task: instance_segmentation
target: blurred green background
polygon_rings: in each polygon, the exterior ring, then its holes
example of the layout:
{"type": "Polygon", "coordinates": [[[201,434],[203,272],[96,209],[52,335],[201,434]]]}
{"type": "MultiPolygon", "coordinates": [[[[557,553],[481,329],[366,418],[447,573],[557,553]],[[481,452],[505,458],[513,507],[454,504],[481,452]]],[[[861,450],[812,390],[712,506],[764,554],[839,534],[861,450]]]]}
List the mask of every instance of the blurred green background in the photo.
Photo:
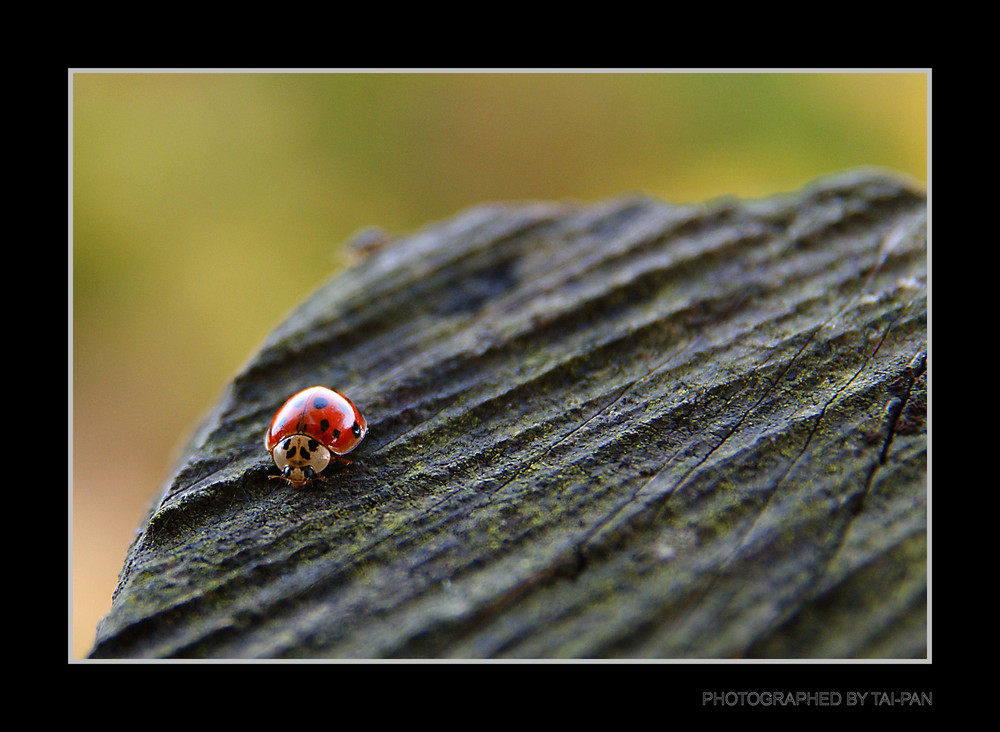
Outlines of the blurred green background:
{"type": "Polygon", "coordinates": [[[795,189],[819,176],[854,166],[879,165],[927,181],[927,73],[770,74],[560,73],[487,74],[481,73],[76,73],[72,74],[72,384],[73,388],[72,657],[86,656],[98,621],[107,611],[128,544],[166,478],[177,446],[271,329],[335,270],[347,264],[346,239],[367,225],[403,234],[484,201],[533,199],[594,201],[638,191],[679,203],[732,194],[752,198],[795,189]]]}

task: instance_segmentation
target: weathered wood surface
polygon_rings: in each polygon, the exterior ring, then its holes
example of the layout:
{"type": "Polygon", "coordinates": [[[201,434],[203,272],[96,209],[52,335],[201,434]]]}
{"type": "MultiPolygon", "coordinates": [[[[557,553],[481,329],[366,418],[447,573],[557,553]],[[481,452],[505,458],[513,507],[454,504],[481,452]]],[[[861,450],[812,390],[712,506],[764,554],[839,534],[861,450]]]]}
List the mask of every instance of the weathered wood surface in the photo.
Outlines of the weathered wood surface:
{"type": "Polygon", "coordinates": [[[639,197],[594,204],[487,205],[381,246],[316,292],[282,324],[237,377],[189,445],[182,463],[128,552],[111,611],[100,625],[93,657],[270,658],[914,658],[927,653],[926,204],[923,191],[887,173],[858,171],[818,182],[795,194],[756,201],[723,200],[683,207],[639,197]],[[316,383],[350,394],[367,416],[371,432],[348,466],[331,466],[326,485],[297,491],[275,480],[261,438],[274,411],[289,394],[316,383]]]}

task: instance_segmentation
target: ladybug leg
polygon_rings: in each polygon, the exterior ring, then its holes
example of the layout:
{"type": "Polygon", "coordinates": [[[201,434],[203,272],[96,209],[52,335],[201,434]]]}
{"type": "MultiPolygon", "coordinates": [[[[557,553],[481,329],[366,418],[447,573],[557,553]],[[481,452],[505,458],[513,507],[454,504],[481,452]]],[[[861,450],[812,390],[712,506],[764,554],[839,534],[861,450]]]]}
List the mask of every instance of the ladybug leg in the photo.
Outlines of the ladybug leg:
{"type": "Polygon", "coordinates": [[[268,475],[269,479],[281,479],[290,484],[292,479],[290,478],[291,472],[291,467],[286,467],[283,472],[276,475],[268,475]]]}
{"type": "Polygon", "coordinates": [[[347,465],[352,464],[352,460],[348,458],[338,455],[332,453],[331,457],[341,463],[347,465]]]}

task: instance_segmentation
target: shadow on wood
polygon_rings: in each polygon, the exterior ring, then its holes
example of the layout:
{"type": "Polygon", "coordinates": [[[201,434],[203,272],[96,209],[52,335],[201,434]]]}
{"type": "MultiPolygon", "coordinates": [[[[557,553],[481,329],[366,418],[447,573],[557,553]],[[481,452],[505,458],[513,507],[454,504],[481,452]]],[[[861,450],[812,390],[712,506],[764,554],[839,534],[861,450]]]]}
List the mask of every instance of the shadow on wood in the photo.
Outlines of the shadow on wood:
{"type": "Polygon", "coordinates": [[[186,449],[183,461],[129,551],[110,613],[100,624],[94,658],[917,658],[926,656],[926,202],[922,191],[890,174],[857,170],[772,199],[677,206],[639,196],[595,204],[487,205],[394,241],[368,243],[363,260],[322,287],[282,324],[233,382],[186,449]],[[330,466],[326,483],[305,491],[268,479],[276,471],[261,443],[271,416],[288,395],[317,383],[350,395],[367,416],[370,432],[348,466],[330,466]]]}

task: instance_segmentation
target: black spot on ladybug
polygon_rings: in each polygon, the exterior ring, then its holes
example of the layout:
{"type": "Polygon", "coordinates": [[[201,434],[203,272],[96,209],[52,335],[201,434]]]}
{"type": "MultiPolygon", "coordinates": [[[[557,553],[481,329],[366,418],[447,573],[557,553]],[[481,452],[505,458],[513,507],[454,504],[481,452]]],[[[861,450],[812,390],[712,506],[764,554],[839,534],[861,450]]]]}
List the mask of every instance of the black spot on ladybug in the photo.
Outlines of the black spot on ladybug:
{"type": "Polygon", "coordinates": [[[290,460],[295,457],[296,449],[293,445],[290,449],[286,449],[286,460],[290,460]]]}
{"type": "Polygon", "coordinates": [[[320,423],[320,428],[322,433],[323,432],[324,433],[329,429],[330,425],[329,421],[326,419],[322,419],[320,423]]]}
{"type": "Polygon", "coordinates": [[[314,408],[321,410],[325,408],[330,403],[326,399],[321,397],[317,397],[313,403],[314,408]]]}
{"type": "Polygon", "coordinates": [[[339,439],[340,435],[340,430],[338,429],[334,429],[333,432],[333,440],[335,441],[339,439]]]}
{"type": "Polygon", "coordinates": [[[310,452],[314,452],[319,447],[319,443],[316,440],[310,439],[308,443],[308,445],[310,452]]]}
{"type": "Polygon", "coordinates": [[[361,433],[361,427],[359,423],[355,421],[352,426],[352,431],[355,437],[360,437],[361,433]]]}

